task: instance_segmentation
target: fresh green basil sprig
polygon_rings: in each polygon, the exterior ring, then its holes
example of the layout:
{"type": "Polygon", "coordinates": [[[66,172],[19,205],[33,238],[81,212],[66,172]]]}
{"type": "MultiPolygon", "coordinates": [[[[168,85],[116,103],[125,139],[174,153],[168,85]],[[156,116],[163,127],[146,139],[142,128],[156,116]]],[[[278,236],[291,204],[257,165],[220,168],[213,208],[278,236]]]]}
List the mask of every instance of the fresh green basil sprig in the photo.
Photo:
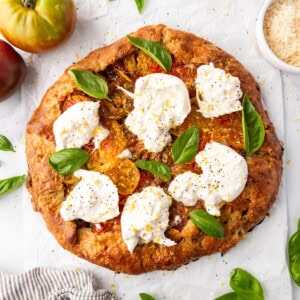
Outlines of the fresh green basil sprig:
{"type": "Polygon", "coordinates": [[[242,117],[242,123],[244,142],[244,147],[246,151],[247,155],[250,155],[257,151],[262,145],[264,141],[265,133],[264,125],[261,116],[256,112],[255,108],[249,99],[247,95],[245,95],[243,100],[242,117]]]}
{"type": "Polygon", "coordinates": [[[166,71],[170,71],[172,64],[172,59],[171,55],[166,48],[159,44],[150,40],[146,40],[137,38],[127,35],[127,37],[132,44],[136,47],[149,56],[156,62],[166,71]]]}
{"type": "Polygon", "coordinates": [[[165,180],[167,180],[171,179],[171,172],[170,167],[166,164],[161,162],[155,161],[147,161],[139,160],[135,162],[135,163],[138,168],[145,170],[165,180]]]}
{"type": "MultiPolygon", "coordinates": [[[[16,189],[24,183],[26,179],[26,178],[26,175],[16,176],[0,180],[0,195],[2,195],[12,191],[16,189]]],[[[0,150],[5,151],[10,151],[15,152],[13,146],[6,136],[2,135],[0,135],[0,150]]],[[[1,161],[0,164],[1,166],[1,161]]]]}
{"type": "Polygon", "coordinates": [[[175,141],[172,146],[171,150],[171,154],[175,164],[182,164],[189,161],[193,158],[194,158],[198,150],[200,136],[199,127],[195,125],[185,130],[175,141]]]}
{"type": "Polygon", "coordinates": [[[264,292],[262,287],[259,281],[252,275],[248,272],[240,268],[235,268],[230,275],[230,285],[234,292],[231,292],[214,299],[217,300],[264,300],[264,292]]]}
{"type": "Polygon", "coordinates": [[[288,245],[289,270],[291,275],[291,276],[294,282],[299,286],[300,286],[300,218],[298,221],[298,227],[296,232],[289,238],[288,245]]]}
{"type": "Polygon", "coordinates": [[[190,214],[190,218],[195,225],[199,228],[206,234],[213,237],[220,238],[224,238],[225,234],[224,229],[218,220],[214,217],[204,210],[200,209],[194,209],[190,214]]]}
{"type": "Polygon", "coordinates": [[[10,151],[15,152],[15,151],[12,144],[11,143],[6,136],[2,135],[0,135],[0,150],[5,151],[10,151]]]}
{"type": "Polygon", "coordinates": [[[139,296],[141,300],[156,300],[152,295],[145,293],[139,293],[139,296]]]}
{"type": "Polygon", "coordinates": [[[76,84],[83,92],[92,97],[99,99],[105,99],[110,100],[108,96],[108,87],[106,81],[89,71],[85,70],[76,69],[72,69],[68,71],[68,73],[73,80],[74,80],[76,84]]]}
{"type": "Polygon", "coordinates": [[[83,150],[76,148],[68,148],[56,152],[52,154],[49,158],[48,162],[51,167],[59,174],[62,175],[66,175],[71,173],[80,168],[88,161],[89,157],[89,153],[83,150]]]}
{"type": "Polygon", "coordinates": [[[17,176],[8,178],[1,180],[0,181],[0,195],[2,195],[12,191],[16,189],[22,185],[25,181],[26,180],[26,176],[24,175],[20,175],[22,176],[17,176]]]}
{"type": "Polygon", "coordinates": [[[145,0],[135,0],[136,6],[140,14],[141,14],[145,4],[145,0]]]}

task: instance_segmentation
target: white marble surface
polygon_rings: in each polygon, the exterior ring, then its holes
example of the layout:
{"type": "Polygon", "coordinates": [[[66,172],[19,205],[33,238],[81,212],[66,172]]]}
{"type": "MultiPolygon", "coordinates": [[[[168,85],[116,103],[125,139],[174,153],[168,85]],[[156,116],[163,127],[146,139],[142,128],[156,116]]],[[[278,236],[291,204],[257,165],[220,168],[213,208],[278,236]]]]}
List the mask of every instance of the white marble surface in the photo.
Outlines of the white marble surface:
{"type": "Polygon", "coordinates": [[[26,173],[26,162],[24,153],[25,141],[25,125],[48,87],[53,84],[67,66],[86,55],[90,50],[112,42],[146,24],[164,23],[171,27],[186,30],[208,39],[238,58],[253,75],[261,86],[264,103],[276,127],[277,133],[285,147],[284,168],[285,172],[278,199],[271,211],[270,216],[235,248],[223,257],[217,255],[203,259],[183,267],[174,272],[156,272],[140,276],[115,275],[111,272],[95,266],[75,257],[61,248],[47,230],[40,216],[32,210],[25,187],[0,198],[0,270],[10,274],[22,272],[36,266],[50,266],[87,269],[93,271],[103,286],[114,290],[123,299],[138,299],[137,292],[150,292],[160,299],[193,299],[201,294],[201,299],[208,300],[229,291],[229,273],[235,266],[245,268],[257,276],[264,286],[266,299],[300,299],[300,289],[290,282],[286,261],[286,244],[288,235],[295,231],[300,213],[300,186],[298,182],[300,162],[299,152],[300,116],[300,76],[282,73],[272,67],[264,60],[257,47],[255,37],[255,21],[263,0],[227,0],[223,1],[213,0],[186,1],[180,0],[147,0],[143,14],[138,14],[133,0],[115,0],[110,2],[103,0],[81,1],[77,0],[78,12],[78,22],[74,33],[69,41],[54,51],[39,55],[20,52],[25,58],[28,66],[28,73],[22,88],[13,96],[4,102],[0,102],[0,132],[11,139],[16,149],[16,153],[0,152],[0,179],[26,173]]]}

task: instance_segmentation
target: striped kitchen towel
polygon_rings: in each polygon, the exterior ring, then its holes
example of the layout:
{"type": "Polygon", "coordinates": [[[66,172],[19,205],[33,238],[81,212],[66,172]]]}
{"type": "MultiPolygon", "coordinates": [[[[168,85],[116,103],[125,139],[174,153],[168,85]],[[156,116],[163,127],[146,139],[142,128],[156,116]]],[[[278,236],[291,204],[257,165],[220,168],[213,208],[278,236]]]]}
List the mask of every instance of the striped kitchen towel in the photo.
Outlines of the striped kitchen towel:
{"type": "Polygon", "coordinates": [[[63,270],[51,268],[35,268],[27,272],[17,275],[6,275],[0,271],[0,299],[3,300],[75,300],[118,300],[110,291],[96,288],[95,278],[93,274],[82,270],[63,270]]]}

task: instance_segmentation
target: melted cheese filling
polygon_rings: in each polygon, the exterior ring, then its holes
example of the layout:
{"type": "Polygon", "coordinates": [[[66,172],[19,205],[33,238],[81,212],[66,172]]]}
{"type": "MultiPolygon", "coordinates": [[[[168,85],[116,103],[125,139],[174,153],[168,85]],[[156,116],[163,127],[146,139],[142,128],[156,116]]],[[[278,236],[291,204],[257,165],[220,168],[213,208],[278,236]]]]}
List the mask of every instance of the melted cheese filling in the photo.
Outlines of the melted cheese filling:
{"type": "Polygon", "coordinates": [[[166,194],[162,188],[153,186],[150,186],[143,189],[142,192],[133,194],[128,197],[122,212],[121,221],[122,237],[127,246],[128,250],[132,253],[137,244],[143,244],[152,242],[168,246],[174,246],[176,243],[165,237],[164,233],[168,226],[169,222],[169,208],[172,202],[172,200],[170,196],[166,194]]]}
{"type": "Polygon", "coordinates": [[[83,102],[79,102],[73,105],[62,114],[58,117],[54,123],[53,128],[56,144],[56,151],[61,150],[67,148],[80,148],[94,138],[95,148],[98,148],[102,140],[103,140],[109,135],[109,131],[102,126],[99,121],[99,113],[100,102],[84,101],[83,102]]]}
{"type": "Polygon", "coordinates": [[[216,142],[211,142],[206,145],[205,149],[197,154],[195,158],[196,162],[202,169],[202,174],[197,174],[190,172],[186,172],[176,176],[170,185],[168,190],[170,194],[176,200],[183,203],[188,206],[192,206],[196,204],[199,199],[204,200],[206,209],[211,215],[219,216],[222,202],[230,202],[237,198],[244,189],[247,181],[248,173],[247,163],[244,158],[235,151],[229,147],[216,142]]]}
{"type": "Polygon", "coordinates": [[[116,187],[109,177],[98,172],[82,170],[78,170],[74,172],[75,176],[81,179],[67,197],[63,203],[60,211],[62,218],[66,221],[80,219],[92,223],[104,222],[113,218],[119,215],[119,208],[118,204],[119,200],[118,192],[116,187]]]}
{"type": "Polygon", "coordinates": [[[134,95],[134,109],[127,117],[125,123],[131,132],[137,135],[139,139],[143,141],[146,149],[156,153],[161,152],[167,144],[171,141],[171,137],[169,133],[170,129],[182,124],[184,120],[191,110],[189,95],[188,91],[183,81],[176,77],[171,75],[157,73],[159,74],[151,74],[140,78],[136,81],[134,95]]]}
{"type": "Polygon", "coordinates": [[[196,94],[198,102],[199,107],[199,111],[204,117],[208,118],[217,117],[237,111],[243,110],[239,99],[242,97],[243,93],[240,87],[240,82],[238,78],[231,75],[227,73],[223,70],[219,68],[214,67],[213,62],[208,65],[204,65],[200,66],[197,70],[197,76],[195,81],[196,85],[196,94]]]}

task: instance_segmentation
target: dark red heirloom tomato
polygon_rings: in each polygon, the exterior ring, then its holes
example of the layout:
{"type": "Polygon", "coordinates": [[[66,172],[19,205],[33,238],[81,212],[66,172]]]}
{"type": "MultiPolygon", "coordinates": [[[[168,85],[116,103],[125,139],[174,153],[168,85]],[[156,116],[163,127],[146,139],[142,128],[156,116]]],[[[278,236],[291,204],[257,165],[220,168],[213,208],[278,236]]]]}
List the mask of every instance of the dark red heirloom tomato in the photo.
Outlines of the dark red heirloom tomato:
{"type": "Polygon", "coordinates": [[[57,46],[67,39],[73,32],[76,22],[77,17],[75,3],[71,0],[0,0],[0,30],[3,36],[13,45],[25,51],[36,53],[47,51],[57,46]]]}
{"type": "Polygon", "coordinates": [[[12,46],[6,42],[0,39],[0,101],[5,99],[11,96],[24,79],[26,74],[26,69],[27,71],[26,65],[23,59],[20,54],[16,52],[12,46]]]}

